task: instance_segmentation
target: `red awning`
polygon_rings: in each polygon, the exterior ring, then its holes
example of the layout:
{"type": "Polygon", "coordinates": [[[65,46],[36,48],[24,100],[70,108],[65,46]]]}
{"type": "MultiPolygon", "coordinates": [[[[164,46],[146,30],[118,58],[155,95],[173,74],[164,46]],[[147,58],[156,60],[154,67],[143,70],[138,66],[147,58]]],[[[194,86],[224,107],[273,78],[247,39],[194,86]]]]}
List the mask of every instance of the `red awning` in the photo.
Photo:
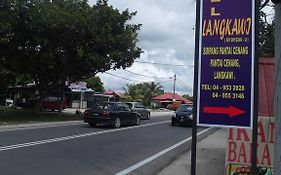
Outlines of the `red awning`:
{"type": "Polygon", "coordinates": [[[168,101],[172,102],[174,98],[177,101],[181,101],[186,104],[191,104],[192,106],[193,102],[177,94],[171,93],[164,93],[164,94],[154,97],[153,100],[157,100],[161,102],[162,101],[168,101]]]}
{"type": "Polygon", "coordinates": [[[172,103],[174,101],[166,100],[162,100],[164,101],[160,101],[160,103],[172,103]]]}

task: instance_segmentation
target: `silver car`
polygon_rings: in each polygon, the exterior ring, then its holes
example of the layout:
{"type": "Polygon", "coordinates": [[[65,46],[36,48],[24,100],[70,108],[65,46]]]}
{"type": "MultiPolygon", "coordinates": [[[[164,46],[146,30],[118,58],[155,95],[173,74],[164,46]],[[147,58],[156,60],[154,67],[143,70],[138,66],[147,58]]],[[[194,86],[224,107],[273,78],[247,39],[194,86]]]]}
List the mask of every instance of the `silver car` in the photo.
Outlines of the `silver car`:
{"type": "Polygon", "coordinates": [[[131,107],[132,110],[140,114],[141,118],[144,119],[150,119],[151,115],[149,110],[145,109],[142,103],[138,102],[124,102],[127,104],[131,107]]]}

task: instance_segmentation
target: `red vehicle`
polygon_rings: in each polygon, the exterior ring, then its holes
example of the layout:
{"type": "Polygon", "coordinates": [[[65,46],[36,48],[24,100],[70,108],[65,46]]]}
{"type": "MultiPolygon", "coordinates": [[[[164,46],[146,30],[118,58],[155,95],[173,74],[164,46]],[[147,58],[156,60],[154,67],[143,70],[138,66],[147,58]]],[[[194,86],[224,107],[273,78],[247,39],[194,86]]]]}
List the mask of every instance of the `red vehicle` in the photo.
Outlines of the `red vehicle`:
{"type": "MultiPolygon", "coordinates": [[[[60,97],[56,97],[52,96],[47,98],[46,98],[43,103],[42,102],[41,108],[45,110],[50,110],[52,111],[59,110],[61,106],[61,99],[60,97]]],[[[62,107],[64,109],[68,107],[69,107],[69,99],[66,97],[64,97],[64,99],[62,107]]]]}

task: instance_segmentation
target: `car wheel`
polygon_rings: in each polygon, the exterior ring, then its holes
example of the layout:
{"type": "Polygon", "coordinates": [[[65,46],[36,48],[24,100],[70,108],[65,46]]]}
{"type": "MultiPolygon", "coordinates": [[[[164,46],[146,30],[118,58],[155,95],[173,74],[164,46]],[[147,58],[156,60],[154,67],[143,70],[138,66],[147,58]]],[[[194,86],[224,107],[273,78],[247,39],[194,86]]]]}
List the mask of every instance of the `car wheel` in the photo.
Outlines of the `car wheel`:
{"type": "Polygon", "coordinates": [[[121,122],[119,118],[117,118],[119,117],[115,118],[114,122],[114,126],[115,128],[119,128],[121,126],[121,122]]]}
{"type": "Polygon", "coordinates": [[[147,120],[149,120],[151,116],[151,114],[149,112],[146,117],[147,120]]]}
{"type": "Polygon", "coordinates": [[[175,126],[176,124],[175,120],[172,118],[171,123],[172,126],[175,126]]]}
{"type": "Polygon", "coordinates": [[[137,117],[135,125],[139,125],[140,123],[140,117],[137,117]]]}
{"type": "Polygon", "coordinates": [[[95,127],[96,125],[96,123],[88,123],[90,127],[95,127]]]}

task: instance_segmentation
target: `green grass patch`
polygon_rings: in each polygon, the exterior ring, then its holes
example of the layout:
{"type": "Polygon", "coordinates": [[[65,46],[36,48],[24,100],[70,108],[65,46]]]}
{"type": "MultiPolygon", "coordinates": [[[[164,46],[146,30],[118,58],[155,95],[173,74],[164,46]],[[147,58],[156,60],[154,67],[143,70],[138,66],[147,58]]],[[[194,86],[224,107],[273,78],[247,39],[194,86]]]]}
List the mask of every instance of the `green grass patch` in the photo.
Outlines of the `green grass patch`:
{"type": "Polygon", "coordinates": [[[36,123],[41,122],[48,122],[61,121],[65,121],[82,120],[84,116],[80,115],[70,114],[64,114],[60,116],[57,112],[44,112],[36,113],[31,110],[15,109],[7,107],[1,107],[0,105],[0,125],[22,124],[36,123]]]}

